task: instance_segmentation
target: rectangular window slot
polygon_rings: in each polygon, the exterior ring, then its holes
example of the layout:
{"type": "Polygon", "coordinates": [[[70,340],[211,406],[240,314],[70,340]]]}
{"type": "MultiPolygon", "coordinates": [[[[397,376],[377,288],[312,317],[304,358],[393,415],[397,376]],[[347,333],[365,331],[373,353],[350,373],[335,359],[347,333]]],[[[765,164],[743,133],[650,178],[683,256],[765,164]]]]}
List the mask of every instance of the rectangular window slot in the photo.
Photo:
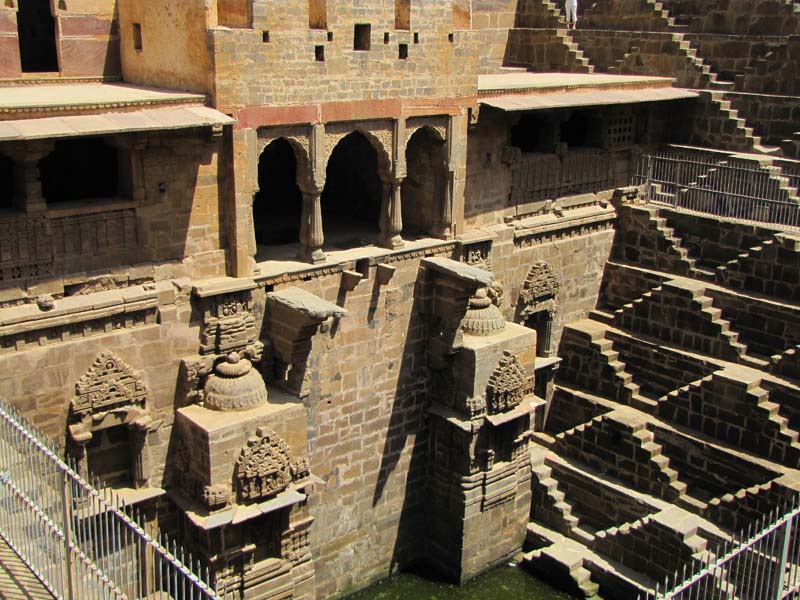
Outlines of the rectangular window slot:
{"type": "Polygon", "coordinates": [[[143,50],[143,42],[142,35],[141,24],[137,23],[133,23],[132,27],[133,43],[135,51],[140,52],[143,50]]]}
{"type": "Polygon", "coordinates": [[[454,35],[455,34],[452,33],[448,34],[448,40],[451,44],[452,43],[454,42],[454,35]]]}
{"type": "Polygon", "coordinates": [[[270,41],[270,33],[267,29],[262,32],[262,42],[265,43],[269,43],[270,41]]]}
{"type": "Polygon", "coordinates": [[[334,39],[334,34],[332,31],[328,31],[327,34],[327,40],[328,42],[332,42],[334,39]]]}
{"type": "Polygon", "coordinates": [[[320,45],[316,45],[318,46],[315,46],[315,60],[318,62],[324,62],[325,60],[325,54],[324,50],[325,50],[324,46],[320,45]]]}
{"type": "Polygon", "coordinates": [[[354,50],[359,51],[366,51],[370,50],[371,40],[371,24],[356,24],[354,27],[354,50]]]}
{"type": "Polygon", "coordinates": [[[414,44],[419,44],[420,37],[418,32],[415,32],[413,36],[414,44]]]}
{"type": "Polygon", "coordinates": [[[408,59],[408,44],[401,43],[400,45],[399,43],[399,59],[404,60],[408,59]]]}
{"type": "Polygon", "coordinates": [[[385,32],[384,35],[384,44],[388,44],[390,41],[390,34],[387,32],[385,32]]]}

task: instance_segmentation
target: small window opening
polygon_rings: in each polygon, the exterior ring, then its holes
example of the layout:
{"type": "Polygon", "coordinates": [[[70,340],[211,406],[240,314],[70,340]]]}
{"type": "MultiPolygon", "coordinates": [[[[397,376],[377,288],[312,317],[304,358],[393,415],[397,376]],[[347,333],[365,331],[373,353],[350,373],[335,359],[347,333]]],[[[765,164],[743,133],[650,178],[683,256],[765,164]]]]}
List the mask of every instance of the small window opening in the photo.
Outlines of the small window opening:
{"type": "Polygon", "coordinates": [[[395,29],[400,30],[410,30],[411,10],[411,0],[395,0],[395,29]]]}
{"type": "Polygon", "coordinates": [[[23,72],[55,72],[59,70],[56,44],[55,21],[50,9],[50,0],[24,0],[19,3],[17,18],[21,67],[23,72]]]}
{"type": "Polygon", "coordinates": [[[328,31],[327,34],[327,40],[328,42],[332,42],[334,39],[334,32],[332,31],[328,31]]]}
{"type": "Polygon", "coordinates": [[[118,193],[119,168],[117,150],[103,142],[101,138],[83,138],[56,141],[53,152],[40,161],[40,173],[43,195],[48,204],[53,203],[110,198],[116,197],[118,193]]]}
{"type": "Polygon", "coordinates": [[[402,60],[406,60],[408,57],[408,44],[401,43],[400,45],[399,43],[399,59],[402,60]]]}
{"type": "Polygon", "coordinates": [[[419,44],[420,38],[420,37],[418,32],[415,32],[413,36],[414,44],[419,44]]]}
{"type": "Polygon", "coordinates": [[[454,35],[453,33],[449,33],[448,36],[448,41],[451,43],[455,42],[454,41],[454,35]]]}
{"type": "Polygon", "coordinates": [[[354,27],[354,50],[359,51],[366,51],[370,50],[371,40],[371,24],[356,24],[354,27]]]}
{"type": "Polygon", "coordinates": [[[13,160],[0,154],[0,182],[3,182],[0,186],[0,210],[9,210],[13,208],[14,204],[15,185],[14,174],[14,164],[13,160]]]}
{"type": "Polygon", "coordinates": [[[309,27],[312,29],[327,29],[327,11],[326,0],[309,0],[309,27]]]}
{"type": "Polygon", "coordinates": [[[324,62],[325,60],[325,50],[324,46],[320,45],[316,45],[318,46],[315,46],[315,60],[318,62],[324,62]]]}
{"type": "Polygon", "coordinates": [[[387,32],[384,33],[384,39],[383,37],[384,44],[389,44],[390,40],[390,34],[387,32]]]}
{"type": "Polygon", "coordinates": [[[262,42],[265,43],[270,43],[270,31],[266,30],[265,30],[263,31],[262,32],[262,42]]]}
{"type": "Polygon", "coordinates": [[[132,34],[134,50],[140,53],[143,49],[143,45],[141,24],[137,23],[132,23],[132,34]]]}

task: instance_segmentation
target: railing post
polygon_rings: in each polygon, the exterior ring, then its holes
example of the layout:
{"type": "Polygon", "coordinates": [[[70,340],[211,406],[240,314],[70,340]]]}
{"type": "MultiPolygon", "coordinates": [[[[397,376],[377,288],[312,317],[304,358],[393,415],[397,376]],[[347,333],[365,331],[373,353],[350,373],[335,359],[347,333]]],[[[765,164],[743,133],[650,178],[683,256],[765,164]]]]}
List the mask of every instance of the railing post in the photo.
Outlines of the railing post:
{"type": "Polygon", "coordinates": [[[786,573],[787,561],[793,523],[795,516],[786,521],[784,528],[784,532],[779,571],[776,589],[774,596],[775,600],[782,600],[783,589],[786,579],[786,573]]]}
{"type": "Polygon", "coordinates": [[[646,192],[645,197],[648,204],[651,202],[652,198],[651,199],[652,191],[651,184],[653,164],[653,155],[646,155],[647,161],[646,186],[646,192]]]}
{"type": "Polygon", "coordinates": [[[67,472],[60,467],[61,479],[62,511],[64,543],[64,553],[65,551],[64,565],[67,575],[67,588],[66,592],[68,600],[76,600],[75,589],[73,578],[72,541],[72,500],[69,491],[69,480],[67,472]]]}

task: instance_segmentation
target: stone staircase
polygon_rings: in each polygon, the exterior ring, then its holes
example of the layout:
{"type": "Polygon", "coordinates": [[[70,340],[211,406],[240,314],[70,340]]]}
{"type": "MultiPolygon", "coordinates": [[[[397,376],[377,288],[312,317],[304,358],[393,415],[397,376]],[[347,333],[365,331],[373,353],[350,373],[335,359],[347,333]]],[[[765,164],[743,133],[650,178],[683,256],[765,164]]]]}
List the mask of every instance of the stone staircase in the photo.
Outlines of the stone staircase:
{"type": "Polygon", "coordinates": [[[662,452],[662,446],[655,442],[654,434],[647,429],[648,419],[642,412],[619,410],[597,417],[586,423],[554,436],[553,450],[561,456],[574,459],[589,466],[594,470],[632,485],[637,489],[663,499],[674,501],[684,494],[687,488],[678,478],[678,472],[669,467],[669,460],[662,452]]]}
{"type": "Polygon", "coordinates": [[[531,71],[550,72],[593,73],[594,67],[579,46],[572,38],[566,28],[559,27],[539,28],[527,28],[517,27],[509,31],[507,60],[505,66],[516,67],[524,67],[531,71]]]}
{"type": "Polygon", "coordinates": [[[800,434],[789,426],[789,420],[780,414],[781,405],[771,400],[770,392],[762,386],[761,372],[743,368],[727,368],[672,391],[659,402],[657,416],[662,419],[703,432],[719,440],[788,466],[797,466],[800,455],[800,434]],[[718,407],[723,406],[736,415],[736,420],[718,420],[718,407]]]}
{"type": "Polygon", "coordinates": [[[675,279],[651,290],[638,299],[615,311],[615,326],[622,329],[644,335],[654,337],[677,346],[738,363],[746,353],[746,346],[739,342],[739,334],[731,329],[730,321],[722,318],[722,310],[714,307],[712,298],[707,295],[704,284],[690,279],[675,279]]]}
{"type": "Polygon", "coordinates": [[[777,235],[772,239],[765,240],[734,259],[716,269],[716,283],[733,289],[769,295],[781,300],[796,303],[800,302],[800,235],[796,234],[783,233],[777,235]]]}
{"type": "Polygon", "coordinates": [[[579,521],[572,513],[572,506],[566,501],[564,493],[558,489],[558,482],[552,475],[552,469],[544,463],[544,454],[542,453],[539,458],[534,458],[535,462],[532,467],[533,480],[532,485],[533,496],[531,517],[554,528],[564,535],[568,535],[573,529],[577,528],[579,521]]]}

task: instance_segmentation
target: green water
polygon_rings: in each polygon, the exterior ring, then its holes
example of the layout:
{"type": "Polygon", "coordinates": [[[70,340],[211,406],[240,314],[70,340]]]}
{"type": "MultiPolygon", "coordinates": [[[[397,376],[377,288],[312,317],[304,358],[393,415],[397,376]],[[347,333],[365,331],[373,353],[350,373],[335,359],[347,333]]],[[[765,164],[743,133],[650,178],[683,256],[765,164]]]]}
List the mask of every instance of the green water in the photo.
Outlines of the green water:
{"type": "Polygon", "coordinates": [[[370,588],[350,596],[347,600],[527,600],[572,600],[569,595],[557,591],[533,577],[521,568],[502,566],[478,577],[462,587],[452,585],[421,578],[415,575],[405,574],[390,578],[370,588]]]}

